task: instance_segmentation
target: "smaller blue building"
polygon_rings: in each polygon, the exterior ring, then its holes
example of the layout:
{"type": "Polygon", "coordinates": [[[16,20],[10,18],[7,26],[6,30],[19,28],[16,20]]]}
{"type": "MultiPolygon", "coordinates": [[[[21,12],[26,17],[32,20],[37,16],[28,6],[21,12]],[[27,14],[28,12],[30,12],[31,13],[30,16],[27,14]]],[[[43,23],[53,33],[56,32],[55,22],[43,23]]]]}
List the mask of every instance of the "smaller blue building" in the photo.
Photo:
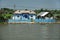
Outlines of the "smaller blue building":
{"type": "Polygon", "coordinates": [[[14,23],[19,22],[31,22],[31,19],[35,20],[36,18],[36,13],[34,11],[28,10],[19,10],[15,11],[11,19],[8,20],[9,23],[13,23],[12,22],[14,23]]]}
{"type": "Polygon", "coordinates": [[[35,22],[41,22],[43,23],[48,22],[46,23],[51,22],[55,22],[57,20],[55,20],[53,15],[51,13],[47,12],[43,12],[39,13],[36,17],[35,22]]]}

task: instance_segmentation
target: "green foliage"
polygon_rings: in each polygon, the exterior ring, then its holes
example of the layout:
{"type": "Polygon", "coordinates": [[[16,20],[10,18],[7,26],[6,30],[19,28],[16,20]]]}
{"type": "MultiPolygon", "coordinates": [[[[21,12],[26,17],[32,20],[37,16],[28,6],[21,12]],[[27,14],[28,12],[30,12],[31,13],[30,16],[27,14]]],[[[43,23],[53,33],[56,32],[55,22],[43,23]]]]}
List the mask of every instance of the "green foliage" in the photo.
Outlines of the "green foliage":
{"type": "Polygon", "coordinates": [[[14,10],[13,9],[5,8],[1,8],[0,11],[0,20],[4,20],[3,21],[10,19],[12,15],[14,12],[14,10]]]}
{"type": "Polygon", "coordinates": [[[2,16],[4,19],[8,19],[11,18],[12,14],[2,14],[2,16]]]}

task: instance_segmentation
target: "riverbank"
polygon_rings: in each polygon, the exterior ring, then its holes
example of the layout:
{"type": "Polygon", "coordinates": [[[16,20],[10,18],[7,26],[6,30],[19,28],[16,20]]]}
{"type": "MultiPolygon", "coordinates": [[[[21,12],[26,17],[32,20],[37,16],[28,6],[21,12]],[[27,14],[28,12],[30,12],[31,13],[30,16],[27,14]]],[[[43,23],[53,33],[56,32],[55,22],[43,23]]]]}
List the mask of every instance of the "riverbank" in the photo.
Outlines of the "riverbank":
{"type": "Polygon", "coordinates": [[[0,22],[0,24],[9,24],[6,22],[0,22]]]}
{"type": "Polygon", "coordinates": [[[38,23],[34,22],[18,22],[14,23],[16,22],[9,23],[5,22],[1,22],[0,24],[60,24],[60,22],[36,22],[38,23]]]}
{"type": "Polygon", "coordinates": [[[38,23],[41,24],[56,24],[54,23],[59,24],[60,24],[60,22],[15,22],[17,23],[14,22],[12,23],[7,23],[10,24],[30,24],[28,23],[33,24],[37,23],[36,24],[38,23]]]}

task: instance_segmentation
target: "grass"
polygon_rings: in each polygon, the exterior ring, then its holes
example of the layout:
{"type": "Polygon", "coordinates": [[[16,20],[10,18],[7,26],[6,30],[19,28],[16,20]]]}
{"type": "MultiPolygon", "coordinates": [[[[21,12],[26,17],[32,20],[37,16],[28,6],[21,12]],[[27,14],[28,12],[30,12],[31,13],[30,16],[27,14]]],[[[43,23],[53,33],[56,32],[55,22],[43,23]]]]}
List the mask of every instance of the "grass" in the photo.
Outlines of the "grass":
{"type": "Polygon", "coordinates": [[[6,22],[0,22],[0,24],[9,24],[6,22]]]}

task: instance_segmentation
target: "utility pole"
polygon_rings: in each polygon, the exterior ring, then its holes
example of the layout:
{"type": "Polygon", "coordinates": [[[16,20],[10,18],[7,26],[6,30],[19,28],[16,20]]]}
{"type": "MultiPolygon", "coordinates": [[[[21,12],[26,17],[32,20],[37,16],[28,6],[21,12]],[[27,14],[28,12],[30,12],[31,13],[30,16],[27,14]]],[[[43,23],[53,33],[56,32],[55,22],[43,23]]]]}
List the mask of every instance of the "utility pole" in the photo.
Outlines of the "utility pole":
{"type": "MultiPolygon", "coordinates": [[[[14,3],[13,8],[14,6],[14,12],[16,9],[15,10],[16,6],[14,3]]],[[[15,22],[15,18],[14,16],[14,20],[15,22]]]]}
{"type": "Polygon", "coordinates": [[[16,6],[14,3],[14,11],[16,7],[16,6]]]}

